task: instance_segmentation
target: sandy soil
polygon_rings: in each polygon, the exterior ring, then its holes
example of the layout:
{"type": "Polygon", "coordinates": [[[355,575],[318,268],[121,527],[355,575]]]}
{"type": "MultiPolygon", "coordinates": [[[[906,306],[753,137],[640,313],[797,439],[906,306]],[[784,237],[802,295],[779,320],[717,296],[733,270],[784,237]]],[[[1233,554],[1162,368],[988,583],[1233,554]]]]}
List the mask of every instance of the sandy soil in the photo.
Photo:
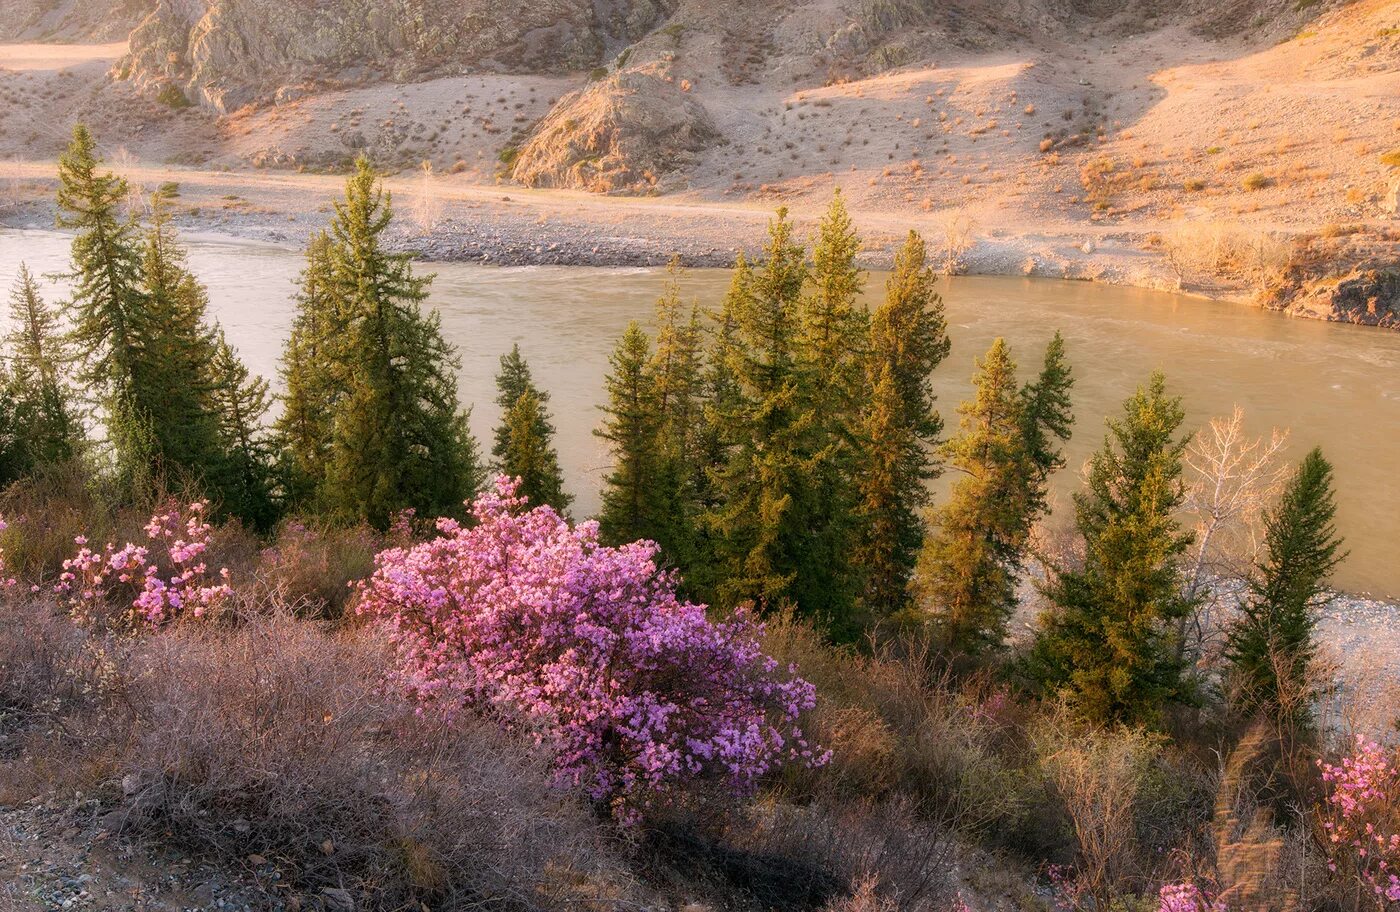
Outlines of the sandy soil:
{"type": "MultiPolygon", "coordinates": [[[[470,75],[297,95],[221,118],[198,108],[170,109],[111,76],[123,45],[0,47],[0,223],[45,224],[53,162],[75,120],[90,122],[116,166],[146,188],[178,180],[184,227],[297,243],[320,221],[346,162],[362,150],[401,173],[389,183],[412,216],[410,244],[428,256],[516,263],[656,263],[677,252],[694,264],[723,264],[737,248],[756,245],[773,208],[783,204],[808,223],[840,187],[867,240],[867,264],[879,266],[910,227],[941,244],[954,221],[970,224],[975,243],[963,263],[969,271],[1072,277],[1167,288],[1180,282],[1162,255],[1161,238],[1188,222],[1230,223],[1291,235],[1345,223],[1368,231],[1392,223],[1400,176],[1380,155],[1400,146],[1400,7],[1384,0],[1358,0],[1281,44],[1208,40],[1176,26],[1130,34],[1090,24],[1066,39],[1044,39],[1017,51],[955,52],[866,79],[831,85],[795,69],[796,54],[774,53],[754,79],[725,79],[725,62],[702,48],[676,64],[723,134],[693,165],[662,180],[659,197],[636,199],[526,190],[504,181],[501,161],[558,98],[588,77],[470,75]],[[1082,173],[1095,163],[1108,163],[1107,177],[1087,187],[1082,173]]],[[[1244,292],[1228,283],[1210,293],[1244,292]]]]}

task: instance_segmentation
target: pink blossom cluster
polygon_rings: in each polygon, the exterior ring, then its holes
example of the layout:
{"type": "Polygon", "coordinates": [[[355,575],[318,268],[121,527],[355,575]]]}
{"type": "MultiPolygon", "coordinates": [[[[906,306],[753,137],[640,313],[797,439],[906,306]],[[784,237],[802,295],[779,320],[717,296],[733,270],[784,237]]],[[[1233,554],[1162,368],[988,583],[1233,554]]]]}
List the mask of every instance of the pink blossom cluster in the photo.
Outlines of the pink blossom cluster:
{"type": "Polygon", "coordinates": [[[1359,736],[1355,752],[1337,764],[1321,763],[1322,777],[1329,789],[1323,812],[1323,822],[1329,853],[1329,866],[1333,872],[1352,872],[1364,889],[1375,897],[1378,907],[1384,909],[1400,903],[1400,758],[1395,751],[1359,736]]]}
{"type": "Polygon", "coordinates": [[[804,738],[797,719],[815,704],[815,689],[760,651],[761,627],[741,611],[726,622],[711,622],[704,606],[678,600],[675,575],[657,569],[655,544],[642,541],[616,548],[599,545],[596,522],[572,526],[547,505],[530,510],[511,479],[497,478],[494,491],[481,495],[472,507],[475,525],[439,520],[440,537],[414,546],[386,550],[376,557],[377,571],[362,586],[358,611],[379,617],[399,654],[398,678],[416,698],[451,711],[462,706],[487,712],[551,750],[559,783],[582,791],[623,821],[636,821],[640,808],[687,780],[718,777],[738,792],[753,787],[757,778],[787,759],[816,766],[827,759],[804,738]]]}
{"type": "Polygon", "coordinates": [[[208,503],[198,500],[183,508],[173,506],[152,516],[144,530],[150,542],[146,545],[108,543],[102,550],[92,550],[83,535],[74,539],[80,550],[64,563],[55,591],[67,598],[72,612],[89,620],[104,614],[104,609],[116,601],[129,604],[133,620],[156,627],[186,612],[198,618],[231,593],[228,569],[220,569],[217,582],[210,579],[205,557],[213,527],[207,520],[208,503]]]}
{"type": "Polygon", "coordinates": [[[1227,906],[1225,902],[1212,896],[1191,881],[1164,885],[1160,888],[1158,896],[1158,912],[1226,912],[1227,906]]]}

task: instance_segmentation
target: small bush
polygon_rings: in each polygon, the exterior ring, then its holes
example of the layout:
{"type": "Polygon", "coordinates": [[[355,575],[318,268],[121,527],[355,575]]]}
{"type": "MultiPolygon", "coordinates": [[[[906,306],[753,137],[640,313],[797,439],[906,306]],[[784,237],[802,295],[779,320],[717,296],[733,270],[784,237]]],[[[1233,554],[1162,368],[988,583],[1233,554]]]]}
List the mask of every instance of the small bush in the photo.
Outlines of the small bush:
{"type": "Polygon", "coordinates": [[[192,103],[178,87],[172,84],[167,84],[157,93],[156,100],[160,103],[174,110],[178,110],[191,107],[192,103]]]}
{"type": "Polygon", "coordinates": [[[1242,188],[1249,191],[1256,191],[1272,186],[1273,180],[1258,172],[1254,172],[1246,176],[1241,183],[1242,188]]]}
{"type": "Polygon", "coordinates": [[[1183,181],[1183,189],[1188,192],[1200,192],[1207,186],[1204,180],[1197,178],[1191,178],[1183,181]]]}
{"type": "Polygon", "coordinates": [[[1400,168],[1400,149],[1380,154],[1380,162],[1386,166],[1400,168]]]}

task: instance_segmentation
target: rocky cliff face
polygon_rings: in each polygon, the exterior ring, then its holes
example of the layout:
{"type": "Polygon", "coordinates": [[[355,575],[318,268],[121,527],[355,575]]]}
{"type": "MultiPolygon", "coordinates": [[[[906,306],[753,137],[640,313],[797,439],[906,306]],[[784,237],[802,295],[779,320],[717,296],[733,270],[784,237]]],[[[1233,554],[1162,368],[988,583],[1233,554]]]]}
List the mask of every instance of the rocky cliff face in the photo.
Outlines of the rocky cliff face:
{"type": "Polygon", "coordinates": [[[607,53],[607,45],[644,31],[663,10],[658,0],[608,4],[597,0],[534,0],[525,4],[492,0],[159,0],[158,6],[132,34],[127,73],[143,85],[176,87],[190,100],[226,113],[251,102],[274,100],[278,91],[301,84],[325,85],[386,79],[401,81],[470,70],[551,72],[592,67],[607,53]]]}
{"type": "Polygon", "coordinates": [[[0,0],[0,41],[113,41],[125,38],[154,5],[155,0],[0,0]]]}

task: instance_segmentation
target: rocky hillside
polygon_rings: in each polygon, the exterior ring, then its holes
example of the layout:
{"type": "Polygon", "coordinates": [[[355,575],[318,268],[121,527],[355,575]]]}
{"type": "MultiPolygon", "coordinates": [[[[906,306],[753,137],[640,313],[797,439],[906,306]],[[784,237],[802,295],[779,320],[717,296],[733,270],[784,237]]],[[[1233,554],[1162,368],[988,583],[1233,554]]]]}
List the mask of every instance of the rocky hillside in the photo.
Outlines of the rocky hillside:
{"type": "Polygon", "coordinates": [[[122,39],[152,10],[154,0],[3,0],[0,4],[0,41],[108,41],[122,39]]]}

